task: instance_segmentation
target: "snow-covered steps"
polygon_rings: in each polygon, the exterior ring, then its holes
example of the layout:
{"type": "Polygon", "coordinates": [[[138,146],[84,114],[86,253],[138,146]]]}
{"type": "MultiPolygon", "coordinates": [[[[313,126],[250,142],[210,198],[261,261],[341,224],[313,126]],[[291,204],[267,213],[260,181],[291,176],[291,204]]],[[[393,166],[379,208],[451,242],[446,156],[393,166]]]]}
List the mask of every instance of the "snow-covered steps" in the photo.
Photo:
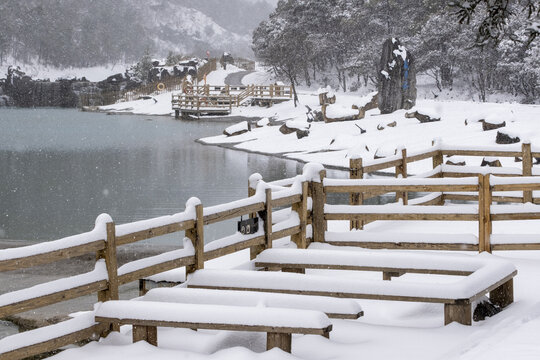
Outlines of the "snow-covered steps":
{"type": "Polygon", "coordinates": [[[343,299],[324,297],[274,293],[269,293],[246,291],[216,290],[189,288],[157,288],[151,290],[138,300],[145,301],[168,302],[194,304],[207,304],[241,306],[252,307],[261,306],[273,308],[281,308],[311,310],[324,312],[328,317],[346,319],[356,319],[363,315],[362,309],[357,302],[349,299],[343,299]]]}
{"type": "Polygon", "coordinates": [[[209,305],[143,301],[132,301],[118,300],[103,303],[95,312],[95,321],[103,323],[116,323],[122,325],[133,325],[133,343],[144,339],[153,345],[158,346],[157,327],[170,327],[198,329],[267,332],[267,349],[278,347],[287,352],[291,351],[291,333],[321,335],[329,337],[329,333],[332,329],[332,325],[326,315],[318,311],[293,309],[213,305],[209,305]]]}
{"type": "MultiPolygon", "coordinates": [[[[332,277],[291,273],[261,272],[231,270],[226,272],[213,270],[199,270],[192,275],[188,282],[188,287],[228,290],[243,290],[349,298],[440,303],[445,303],[445,324],[455,321],[468,325],[472,324],[471,313],[471,303],[488,292],[493,302],[504,307],[513,302],[513,277],[518,273],[513,264],[484,253],[476,256],[470,256],[450,254],[426,257],[413,254],[402,253],[386,257],[381,255],[376,263],[369,262],[362,254],[356,259],[346,257],[343,253],[323,252],[314,255],[314,263],[319,259],[321,267],[355,261],[360,265],[364,259],[370,268],[380,271],[391,268],[423,270],[427,272],[431,271],[458,271],[471,273],[452,283],[434,283],[378,281],[332,277]]],[[[304,258],[294,258],[295,253],[291,253],[291,257],[285,266],[307,262],[304,258]]]]}

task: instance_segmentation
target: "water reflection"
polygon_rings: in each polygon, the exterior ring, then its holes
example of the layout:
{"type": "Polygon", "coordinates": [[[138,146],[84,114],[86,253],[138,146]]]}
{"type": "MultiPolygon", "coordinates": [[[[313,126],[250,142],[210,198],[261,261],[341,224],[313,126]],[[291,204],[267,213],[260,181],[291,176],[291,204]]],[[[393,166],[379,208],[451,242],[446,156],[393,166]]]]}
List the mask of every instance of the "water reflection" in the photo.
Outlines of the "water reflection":
{"type": "MultiPolygon", "coordinates": [[[[194,139],[219,133],[230,124],[223,122],[195,122],[175,121],[173,118],[85,113],[73,110],[45,109],[33,110],[12,109],[0,111],[0,238],[27,240],[48,240],[86,231],[92,228],[95,217],[102,212],[108,212],[118,224],[183,211],[186,200],[193,195],[199,197],[206,206],[238,199],[247,195],[247,179],[252,172],[260,172],[265,179],[272,180],[296,175],[303,167],[296,162],[197,144],[194,139]]],[[[210,228],[207,232],[209,239],[214,238],[219,229],[210,228]]]]}

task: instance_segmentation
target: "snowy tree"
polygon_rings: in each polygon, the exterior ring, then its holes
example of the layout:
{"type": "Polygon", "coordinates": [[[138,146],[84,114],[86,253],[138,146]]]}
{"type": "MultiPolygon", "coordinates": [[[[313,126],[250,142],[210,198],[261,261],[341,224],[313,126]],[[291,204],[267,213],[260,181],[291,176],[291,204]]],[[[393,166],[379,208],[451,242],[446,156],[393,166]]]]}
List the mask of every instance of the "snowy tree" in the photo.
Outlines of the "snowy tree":
{"type": "Polygon", "coordinates": [[[458,1],[452,1],[451,5],[458,9],[457,13],[460,23],[469,23],[476,13],[481,19],[477,27],[477,43],[484,44],[492,40],[499,41],[508,36],[513,37],[506,32],[509,18],[514,14],[529,20],[524,29],[527,33],[526,46],[530,45],[537,37],[540,32],[540,3],[536,0],[462,0],[458,1]]]}

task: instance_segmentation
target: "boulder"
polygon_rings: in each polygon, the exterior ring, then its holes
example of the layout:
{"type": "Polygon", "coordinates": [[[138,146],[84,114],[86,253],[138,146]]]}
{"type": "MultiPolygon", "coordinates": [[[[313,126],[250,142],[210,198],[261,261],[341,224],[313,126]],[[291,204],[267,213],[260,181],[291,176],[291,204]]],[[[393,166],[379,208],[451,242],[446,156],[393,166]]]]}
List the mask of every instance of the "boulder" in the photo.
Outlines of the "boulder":
{"type": "Polygon", "coordinates": [[[495,158],[484,157],[480,166],[498,167],[502,167],[500,160],[499,160],[495,158]]]}
{"type": "Polygon", "coordinates": [[[388,127],[395,127],[397,126],[397,122],[395,121],[392,122],[387,124],[388,127]]]}
{"type": "Polygon", "coordinates": [[[478,122],[482,123],[482,127],[483,131],[488,131],[504,127],[506,126],[506,122],[504,121],[501,123],[492,123],[483,119],[478,122]]]}
{"type": "Polygon", "coordinates": [[[416,88],[416,68],[414,58],[410,52],[402,45],[398,39],[393,38],[385,41],[383,45],[382,55],[380,59],[378,70],[378,106],[382,114],[386,114],[391,113],[399,109],[410,109],[415,105],[417,93],[416,88]]]}
{"type": "Polygon", "coordinates": [[[227,128],[223,131],[223,134],[229,137],[231,136],[235,136],[240,135],[247,132],[251,130],[250,122],[246,121],[241,121],[243,122],[238,123],[227,128]]]}
{"type": "Polygon", "coordinates": [[[460,166],[464,166],[466,165],[466,161],[463,159],[452,156],[448,158],[447,159],[446,164],[449,165],[460,166]]]}
{"type": "Polygon", "coordinates": [[[499,131],[497,133],[496,139],[496,143],[499,144],[511,144],[518,143],[521,141],[519,137],[517,136],[512,136],[503,132],[499,131]]]}
{"type": "Polygon", "coordinates": [[[432,114],[426,111],[418,110],[417,111],[411,112],[407,112],[405,115],[406,118],[414,118],[418,119],[421,123],[426,123],[440,121],[442,117],[438,116],[438,117],[434,114],[432,114]]]}

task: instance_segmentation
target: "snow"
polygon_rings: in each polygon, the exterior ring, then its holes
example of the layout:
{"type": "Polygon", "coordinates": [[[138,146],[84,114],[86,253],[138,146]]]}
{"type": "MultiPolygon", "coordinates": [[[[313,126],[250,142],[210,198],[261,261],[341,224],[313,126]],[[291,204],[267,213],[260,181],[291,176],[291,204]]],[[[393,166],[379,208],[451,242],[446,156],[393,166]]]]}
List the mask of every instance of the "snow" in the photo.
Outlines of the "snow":
{"type": "Polygon", "coordinates": [[[243,121],[236,124],[232,125],[228,127],[223,131],[227,133],[228,134],[233,134],[237,132],[244,131],[248,131],[248,123],[247,121],[243,121]]]}
{"type": "Polygon", "coordinates": [[[159,321],[193,323],[239,325],[279,327],[308,328],[324,328],[329,326],[330,322],[325,314],[319,311],[295,309],[231,306],[210,304],[186,304],[162,302],[117,300],[105,302],[99,306],[95,312],[95,317],[105,317],[123,319],[152,320],[159,321]]]}
{"type": "Polygon", "coordinates": [[[9,260],[41,254],[77,246],[101,240],[107,240],[106,223],[113,221],[108,214],[101,214],[96,219],[94,228],[92,231],[67,237],[62,239],[21,247],[5,249],[0,250],[0,261],[9,260]]]}
{"type": "Polygon", "coordinates": [[[359,110],[357,109],[353,109],[344,105],[332,104],[333,105],[328,105],[326,109],[326,116],[329,118],[335,119],[355,116],[359,114],[359,110]]]}
{"type": "Polygon", "coordinates": [[[206,78],[206,83],[210,85],[216,85],[221,86],[226,85],[225,82],[225,78],[229,75],[243,70],[231,64],[227,64],[227,66],[226,70],[225,70],[221,68],[220,67],[218,63],[218,69],[208,74],[206,78]]]}
{"type": "Polygon", "coordinates": [[[246,291],[219,290],[211,290],[191,288],[158,288],[151,290],[143,297],[139,300],[146,301],[171,302],[197,304],[211,304],[253,307],[257,306],[261,307],[299,309],[321,311],[327,314],[357,314],[361,312],[362,308],[357,302],[347,299],[332,298],[326,297],[283,294],[275,293],[265,293],[246,291]]]}

